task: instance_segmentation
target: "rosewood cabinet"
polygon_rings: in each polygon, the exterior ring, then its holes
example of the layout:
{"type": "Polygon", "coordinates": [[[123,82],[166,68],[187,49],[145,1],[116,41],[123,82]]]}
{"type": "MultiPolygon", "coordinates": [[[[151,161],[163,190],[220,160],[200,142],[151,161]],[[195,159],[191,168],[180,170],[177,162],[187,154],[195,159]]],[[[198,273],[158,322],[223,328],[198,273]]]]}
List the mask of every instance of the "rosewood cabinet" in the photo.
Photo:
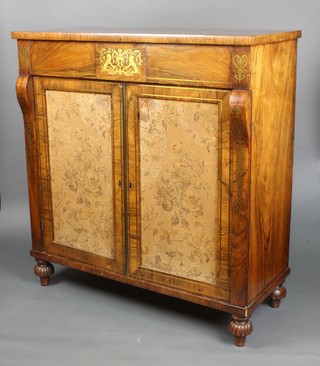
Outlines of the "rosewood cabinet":
{"type": "Polygon", "coordinates": [[[102,30],[57,32],[13,32],[12,37],[18,40],[19,67],[20,73],[17,82],[17,94],[24,118],[33,244],[31,254],[36,260],[35,272],[45,287],[54,271],[52,263],[57,263],[231,313],[232,317],[229,330],[238,346],[243,346],[246,338],[253,330],[249,319],[256,306],[269,297],[273,307],[277,307],[286,294],[283,282],[289,273],[288,258],[293,148],[296,59],[297,41],[301,31],[280,32],[216,33],[208,31],[185,34],[175,30],[156,33],[102,30]]]}

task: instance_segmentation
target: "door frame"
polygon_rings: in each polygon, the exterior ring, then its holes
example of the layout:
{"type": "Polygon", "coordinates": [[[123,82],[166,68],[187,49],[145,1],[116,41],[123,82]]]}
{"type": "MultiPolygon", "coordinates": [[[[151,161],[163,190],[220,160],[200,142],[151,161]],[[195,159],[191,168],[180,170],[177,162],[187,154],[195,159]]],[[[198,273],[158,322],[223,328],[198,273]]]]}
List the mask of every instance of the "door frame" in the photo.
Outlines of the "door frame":
{"type": "Polygon", "coordinates": [[[122,98],[122,84],[112,82],[66,79],[50,77],[34,77],[33,82],[35,94],[35,103],[37,130],[37,147],[40,194],[40,201],[41,223],[43,234],[43,251],[51,254],[70,259],[119,273],[125,273],[125,258],[123,209],[124,203],[123,192],[121,184],[123,180],[123,168],[122,163],[123,159],[122,98]],[[46,90],[56,91],[110,95],[112,107],[111,115],[112,121],[112,144],[113,204],[113,220],[114,256],[111,258],[75,248],[71,247],[66,244],[55,241],[54,236],[54,220],[52,206],[52,197],[50,177],[50,167],[48,127],[46,107],[46,90]]]}
{"type": "Polygon", "coordinates": [[[137,84],[127,84],[126,91],[127,139],[126,143],[127,149],[127,179],[128,195],[127,199],[128,209],[128,262],[129,276],[142,280],[160,284],[199,295],[208,296],[228,300],[229,295],[229,224],[230,146],[230,112],[229,107],[230,91],[208,89],[137,84]],[[217,274],[215,283],[211,284],[173,275],[143,267],[141,257],[141,195],[140,178],[139,127],[139,109],[138,102],[139,98],[157,98],[170,100],[209,103],[217,103],[219,107],[218,170],[218,195],[217,202],[218,210],[217,251],[216,256],[217,274]]]}

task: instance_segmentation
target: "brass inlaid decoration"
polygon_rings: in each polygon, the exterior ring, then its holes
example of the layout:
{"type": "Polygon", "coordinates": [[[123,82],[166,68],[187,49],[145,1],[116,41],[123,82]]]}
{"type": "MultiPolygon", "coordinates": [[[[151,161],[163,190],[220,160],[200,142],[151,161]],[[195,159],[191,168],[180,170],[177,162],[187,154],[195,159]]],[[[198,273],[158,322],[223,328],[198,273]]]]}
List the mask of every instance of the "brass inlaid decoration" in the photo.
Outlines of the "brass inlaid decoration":
{"type": "Polygon", "coordinates": [[[21,66],[24,71],[27,67],[28,63],[29,52],[29,48],[30,47],[23,45],[19,47],[19,58],[21,65],[21,66]]]}
{"type": "Polygon", "coordinates": [[[105,48],[100,49],[100,58],[101,72],[104,72],[110,75],[117,75],[132,76],[140,73],[140,67],[142,63],[141,51],[136,49],[121,49],[105,48]]]}
{"type": "Polygon", "coordinates": [[[233,64],[234,68],[233,71],[235,79],[239,82],[246,78],[247,74],[247,62],[248,58],[247,55],[235,55],[233,58],[233,64]]]}
{"type": "Polygon", "coordinates": [[[46,94],[51,186],[51,192],[54,241],[70,247],[114,259],[114,241],[113,193],[112,140],[112,120],[111,95],[47,90],[46,94]]]}
{"type": "Polygon", "coordinates": [[[26,147],[26,151],[29,165],[31,169],[32,170],[33,170],[34,164],[32,145],[33,145],[33,129],[30,123],[31,122],[26,122],[25,125],[25,129],[26,147]]]}
{"type": "Polygon", "coordinates": [[[217,274],[216,261],[218,214],[217,210],[218,160],[218,105],[213,103],[165,100],[148,98],[139,98],[140,129],[140,146],[141,196],[141,238],[142,248],[141,261],[142,267],[189,279],[205,282],[211,284],[215,283],[217,274]]]}

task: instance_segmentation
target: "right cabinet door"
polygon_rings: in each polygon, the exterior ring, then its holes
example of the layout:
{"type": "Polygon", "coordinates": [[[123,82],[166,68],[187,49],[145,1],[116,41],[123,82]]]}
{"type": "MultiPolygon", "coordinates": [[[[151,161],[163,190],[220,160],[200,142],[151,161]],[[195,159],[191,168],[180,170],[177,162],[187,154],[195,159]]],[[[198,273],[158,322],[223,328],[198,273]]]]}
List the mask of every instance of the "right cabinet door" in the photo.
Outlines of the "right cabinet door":
{"type": "Polygon", "coordinates": [[[230,133],[229,92],[203,89],[130,84],[127,87],[127,165],[128,171],[129,263],[129,274],[134,277],[193,293],[227,300],[229,295],[228,267],[229,227],[229,185],[230,133]]]}

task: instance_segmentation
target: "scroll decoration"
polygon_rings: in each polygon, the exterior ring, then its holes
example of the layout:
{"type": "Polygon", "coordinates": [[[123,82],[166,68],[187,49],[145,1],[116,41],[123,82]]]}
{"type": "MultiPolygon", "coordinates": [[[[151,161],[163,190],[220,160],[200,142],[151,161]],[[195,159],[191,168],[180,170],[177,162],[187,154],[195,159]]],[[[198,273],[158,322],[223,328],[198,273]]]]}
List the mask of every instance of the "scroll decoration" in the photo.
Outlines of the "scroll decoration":
{"type": "Polygon", "coordinates": [[[100,58],[101,72],[104,72],[110,75],[119,75],[132,76],[140,73],[140,67],[142,63],[141,54],[141,50],[131,49],[124,49],[102,48],[100,51],[100,58]]]}
{"type": "Polygon", "coordinates": [[[247,63],[248,58],[247,55],[235,55],[233,58],[233,63],[234,67],[233,71],[235,79],[239,82],[246,78],[247,74],[247,63]]]}

